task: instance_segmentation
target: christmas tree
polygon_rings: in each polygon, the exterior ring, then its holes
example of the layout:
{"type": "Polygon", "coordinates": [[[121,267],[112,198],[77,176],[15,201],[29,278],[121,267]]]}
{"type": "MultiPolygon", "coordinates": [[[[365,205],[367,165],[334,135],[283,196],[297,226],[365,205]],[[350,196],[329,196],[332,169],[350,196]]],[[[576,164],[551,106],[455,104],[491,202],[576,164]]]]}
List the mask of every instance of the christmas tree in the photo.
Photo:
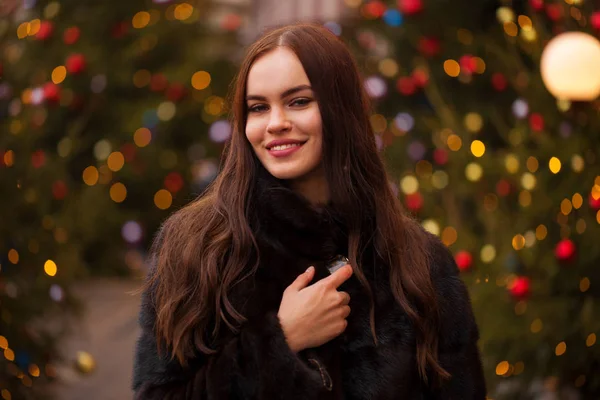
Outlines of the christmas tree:
{"type": "Polygon", "coordinates": [[[224,99],[233,71],[231,60],[238,49],[235,31],[241,22],[239,15],[225,13],[219,21],[206,17],[214,9],[210,2],[128,1],[91,2],[64,0],[58,1],[3,1],[0,7],[0,199],[0,394],[2,399],[42,398],[44,383],[56,376],[57,342],[68,328],[68,316],[80,310],[69,289],[73,280],[90,275],[141,274],[145,251],[161,220],[200,193],[216,174],[222,143],[231,134],[224,99]]]}
{"type": "Polygon", "coordinates": [[[401,198],[407,209],[419,218],[426,229],[439,235],[453,253],[470,291],[481,334],[480,343],[491,395],[493,399],[562,398],[600,399],[600,344],[595,343],[600,332],[600,251],[600,139],[597,134],[600,129],[600,13],[586,0],[477,1],[401,0],[394,2],[349,0],[345,2],[356,11],[356,17],[341,26],[330,22],[328,27],[351,43],[365,72],[365,85],[376,106],[371,120],[401,198]]]}

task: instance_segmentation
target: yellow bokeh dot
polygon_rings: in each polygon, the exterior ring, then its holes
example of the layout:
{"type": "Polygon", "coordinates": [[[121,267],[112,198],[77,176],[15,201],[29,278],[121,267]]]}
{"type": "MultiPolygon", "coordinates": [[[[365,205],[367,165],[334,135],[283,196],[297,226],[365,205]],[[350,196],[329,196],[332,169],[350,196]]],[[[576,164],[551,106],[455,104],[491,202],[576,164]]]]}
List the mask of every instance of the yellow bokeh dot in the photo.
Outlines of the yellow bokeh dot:
{"type": "Polygon", "coordinates": [[[165,189],[161,189],[156,192],[156,193],[154,197],[154,202],[157,208],[164,210],[168,209],[171,206],[172,202],[172,196],[170,192],[165,189]]]}
{"type": "Polygon", "coordinates": [[[450,226],[448,226],[442,231],[441,238],[442,242],[447,246],[449,246],[455,243],[458,238],[458,235],[456,229],[450,226]]]}
{"type": "Polygon", "coordinates": [[[37,18],[30,21],[29,26],[28,34],[29,36],[33,36],[37,34],[41,28],[41,20],[37,18]]]}
{"type": "Polygon", "coordinates": [[[561,356],[562,355],[566,352],[567,348],[567,346],[565,342],[563,341],[558,344],[555,349],[555,353],[557,356],[561,356]]]}
{"type": "Polygon", "coordinates": [[[515,17],[514,11],[510,8],[505,6],[501,7],[499,7],[496,11],[496,16],[499,22],[503,23],[507,22],[514,21],[515,17]]]}
{"type": "Polygon", "coordinates": [[[2,389],[1,393],[0,391],[3,400],[11,400],[12,398],[11,393],[6,389],[2,389]]]}
{"type": "Polygon", "coordinates": [[[13,361],[14,359],[14,353],[12,349],[8,348],[4,350],[4,357],[9,361],[13,361]]]}
{"type": "Polygon", "coordinates": [[[528,190],[524,190],[519,193],[519,204],[523,207],[528,207],[530,204],[531,206],[532,198],[531,192],[527,191],[528,190]]]}
{"type": "Polygon", "coordinates": [[[525,190],[532,190],[535,188],[537,181],[534,175],[530,173],[524,173],[522,176],[521,180],[521,184],[525,190]]]}
{"type": "Polygon", "coordinates": [[[536,318],[531,324],[530,329],[532,333],[539,333],[543,328],[543,324],[541,320],[542,319],[536,318]]]}
{"type": "Polygon", "coordinates": [[[51,276],[55,276],[57,272],[57,266],[55,262],[51,260],[47,260],[44,265],[44,270],[47,275],[51,276]]]}
{"type": "Polygon", "coordinates": [[[484,60],[482,58],[478,57],[474,57],[473,60],[475,63],[475,72],[479,74],[483,74],[485,72],[486,68],[486,64],[484,60]]]}
{"type": "Polygon", "coordinates": [[[474,182],[480,180],[483,174],[483,169],[479,164],[475,163],[470,163],[466,166],[465,170],[465,174],[468,180],[474,182]]]}
{"type": "Polygon", "coordinates": [[[133,83],[135,87],[141,88],[147,85],[151,82],[151,76],[152,78],[151,72],[145,69],[141,69],[141,70],[136,71],[133,76],[133,83]]]}
{"type": "Polygon", "coordinates": [[[570,200],[568,199],[563,199],[561,202],[560,209],[561,207],[561,211],[564,215],[568,215],[572,210],[572,204],[570,200]]]}
{"type": "Polygon", "coordinates": [[[443,67],[446,74],[452,77],[457,77],[460,73],[460,66],[458,62],[452,59],[449,59],[444,62],[443,67]]]}
{"type": "Polygon", "coordinates": [[[598,224],[600,224],[600,211],[599,209],[596,215],[596,219],[598,224]]]}
{"type": "Polygon", "coordinates": [[[403,193],[408,194],[413,194],[417,192],[419,188],[419,183],[416,177],[412,175],[408,175],[404,177],[403,177],[400,182],[400,187],[403,193]]]}
{"type": "Polygon", "coordinates": [[[10,249],[8,253],[8,257],[9,261],[13,264],[17,264],[19,261],[19,254],[17,250],[15,249],[10,249]]]}
{"type": "Polygon", "coordinates": [[[508,172],[512,174],[514,174],[518,172],[520,165],[519,160],[516,155],[512,154],[508,154],[505,158],[505,167],[508,172]]]}
{"type": "Polygon", "coordinates": [[[205,102],[204,108],[206,112],[210,115],[216,116],[220,114],[224,111],[225,104],[225,100],[218,96],[210,96],[205,102]]]}
{"type": "Polygon", "coordinates": [[[547,229],[545,225],[539,224],[535,232],[537,240],[543,240],[546,238],[548,231],[547,233],[547,229]]]}
{"type": "Polygon", "coordinates": [[[462,146],[462,140],[459,136],[455,134],[451,134],[448,138],[447,140],[447,144],[450,150],[454,151],[458,151],[462,146]]]}
{"type": "Polygon", "coordinates": [[[370,122],[374,132],[377,133],[382,133],[386,130],[387,126],[387,121],[385,117],[383,115],[379,114],[375,114],[370,116],[370,122]]]}
{"type": "Polygon", "coordinates": [[[518,18],[518,23],[521,28],[525,29],[529,29],[533,27],[532,21],[528,16],[524,15],[519,15],[518,18]]]}
{"type": "Polygon", "coordinates": [[[503,25],[504,30],[507,35],[513,37],[517,36],[518,32],[518,28],[516,24],[514,22],[510,21],[511,22],[505,22],[503,25]]]}
{"type": "Polygon", "coordinates": [[[161,121],[168,121],[172,119],[175,115],[176,113],[176,107],[174,103],[170,101],[165,101],[167,102],[162,102],[157,108],[157,115],[161,121]]]}
{"type": "Polygon", "coordinates": [[[192,14],[194,10],[193,6],[187,3],[182,3],[178,5],[177,5],[174,10],[174,17],[178,20],[183,21],[189,18],[192,14]]]}
{"type": "Polygon", "coordinates": [[[571,165],[572,169],[576,172],[582,172],[585,166],[585,162],[582,156],[577,154],[572,157],[571,161],[571,165]]]}
{"type": "Polygon", "coordinates": [[[140,29],[145,27],[149,24],[150,20],[150,16],[151,17],[149,13],[145,11],[140,11],[133,16],[132,21],[132,26],[137,29],[140,29]]]}
{"type": "Polygon", "coordinates": [[[39,377],[40,373],[40,371],[39,367],[35,364],[31,364],[28,369],[29,374],[34,377],[39,377]]]}
{"type": "Polygon", "coordinates": [[[198,90],[202,90],[206,88],[210,85],[211,79],[211,77],[209,73],[205,71],[199,71],[195,73],[194,73],[191,79],[191,83],[194,88],[198,90]]]}
{"type": "Polygon", "coordinates": [[[596,334],[592,333],[586,338],[586,346],[589,347],[593,346],[595,344],[597,339],[596,334]]]}
{"type": "Polygon", "coordinates": [[[94,186],[98,181],[99,177],[99,173],[97,168],[93,166],[88,166],[83,172],[83,182],[89,186],[94,186]]]}
{"type": "Polygon", "coordinates": [[[549,169],[550,169],[552,173],[557,174],[561,169],[561,161],[556,157],[552,157],[549,162],[549,169]]]}
{"type": "Polygon", "coordinates": [[[465,127],[471,132],[475,133],[480,131],[482,128],[483,124],[483,120],[480,114],[474,112],[470,112],[465,116],[464,123],[465,127]]]}
{"type": "Polygon", "coordinates": [[[531,156],[527,159],[526,163],[528,170],[533,173],[537,171],[539,167],[539,163],[537,159],[535,157],[531,156]]]}
{"type": "Polygon", "coordinates": [[[382,74],[383,75],[389,78],[391,78],[395,76],[398,72],[399,71],[399,67],[396,61],[390,58],[385,58],[379,62],[379,69],[382,74]]]}
{"type": "Polygon", "coordinates": [[[28,36],[30,28],[30,23],[28,22],[24,22],[20,24],[17,29],[17,37],[20,39],[22,39],[28,36]]]}
{"type": "Polygon", "coordinates": [[[478,140],[474,140],[471,144],[471,150],[472,154],[476,157],[481,157],[484,155],[485,151],[485,147],[484,143],[478,140]]]}
{"type": "Polygon", "coordinates": [[[436,171],[432,174],[431,181],[433,186],[437,189],[443,189],[447,186],[449,182],[449,178],[447,173],[445,171],[439,170],[440,171],[436,171]]]}
{"type": "Polygon", "coordinates": [[[585,277],[580,280],[579,288],[581,292],[585,292],[588,290],[589,290],[591,283],[589,278],[585,277]]]}
{"type": "Polygon", "coordinates": [[[0,336],[0,349],[2,349],[4,350],[8,348],[8,341],[4,336],[0,336]]]}
{"type": "Polygon", "coordinates": [[[495,259],[496,255],[496,250],[494,246],[490,244],[488,244],[483,246],[480,253],[480,257],[482,261],[486,263],[490,263],[495,259]]]}
{"type": "Polygon", "coordinates": [[[11,150],[9,150],[5,152],[3,159],[4,164],[8,167],[10,167],[14,165],[14,152],[11,150]]]}
{"type": "Polygon", "coordinates": [[[107,165],[110,170],[114,172],[116,172],[120,170],[124,166],[125,158],[124,160],[124,155],[120,152],[116,151],[118,152],[115,152],[111,153],[107,159],[107,165]]]}
{"type": "Polygon", "coordinates": [[[143,127],[141,128],[140,128],[135,131],[133,139],[134,139],[134,143],[139,147],[144,147],[148,145],[151,141],[152,137],[151,131],[147,128],[143,127]]]}
{"type": "Polygon", "coordinates": [[[506,361],[501,361],[496,367],[496,374],[500,376],[505,375],[509,370],[509,363],[506,361]]]}
{"type": "Polygon", "coordinates": [[[523,235],[519,234],[518,234],[514,236],[512,240],[512,245],[515,250],[522,250],[525,244],[525,238],[523,235]]]}
{"type": "Polygon", "coordinates": [[[54,68],[51,74],[51,78],[53,83],[58,84],[62,83],[66,77],[67,72],[66,67],[61,65],[54,68]]]}
{"type": "Polygon", "coordinates": [[[112,185],[110,189],[110,197],[114,202],[119,203],[123,202],[126,198],[127,194],[127,190],[124,184],[119,182],[117,182],[112,185]]]}
{"type": "Polygon", "coordinates": [[[579,220],[578,218],[576,225],[576,229],[577,233],[582,234],[584,233],[587,227],[587,225],[585,219],[581,218],[579,220]]]}
{"type": "Polygon", "coordinates": [[[579,209],[583,204],[583,198],[579,193],[575,193],[572,197],[572,204],[575,209],[579,209]]]}

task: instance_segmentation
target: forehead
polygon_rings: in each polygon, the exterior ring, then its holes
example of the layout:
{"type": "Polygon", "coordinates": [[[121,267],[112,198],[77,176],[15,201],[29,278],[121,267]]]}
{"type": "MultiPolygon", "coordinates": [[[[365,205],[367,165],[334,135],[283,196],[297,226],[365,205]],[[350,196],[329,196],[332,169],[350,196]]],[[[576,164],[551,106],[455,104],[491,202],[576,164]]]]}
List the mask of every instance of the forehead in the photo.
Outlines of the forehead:
{"type": "Polygon", "coordinates": [[[247,94],[254,95],[277,96],[285,90],[298,85],[311,85],[300,61],[294,53],[289,49],[285,47],[278,47],[257,59],[252,65],[248,75],[247,84],[247,94]]]}

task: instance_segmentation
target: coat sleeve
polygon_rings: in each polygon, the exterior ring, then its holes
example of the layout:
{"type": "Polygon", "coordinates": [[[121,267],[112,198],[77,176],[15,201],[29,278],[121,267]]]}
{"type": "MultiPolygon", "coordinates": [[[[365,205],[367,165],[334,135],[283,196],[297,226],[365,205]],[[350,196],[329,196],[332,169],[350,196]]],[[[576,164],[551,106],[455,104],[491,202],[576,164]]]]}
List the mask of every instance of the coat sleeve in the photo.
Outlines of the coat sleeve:
{"type": "Polygon", "coordinates": [[[133,378],[133,388],[136,400],[165,400],[278,399],[299,399],[317,398],[320,392],[326,390],[321,373],[307,365],[288,346],[276,313],[269,313],[258,319],[247,322],[236,335],[226,340],[217,353],[210,355],[200,355],[184,369],[177,360],[158,352],[154,330],[156,311],[152,304],[148,293],[143,293],[140,315],[141,334],[136,345],[133,378]]]}
{"type": "Polygon", "coordinates": [[[440,365],[451,374],[451,378],[440,385],[432,387],[430,399],[441,400],[486,400],[486,385],[479,350],[477,344],[479,334],[467,289],[459,276],[459,272],[453,257],[448,248],[436,238],[433,252],[432,275],[433,281],[439,296],[441,324],[439,347],[438,352],[440,365]]]}

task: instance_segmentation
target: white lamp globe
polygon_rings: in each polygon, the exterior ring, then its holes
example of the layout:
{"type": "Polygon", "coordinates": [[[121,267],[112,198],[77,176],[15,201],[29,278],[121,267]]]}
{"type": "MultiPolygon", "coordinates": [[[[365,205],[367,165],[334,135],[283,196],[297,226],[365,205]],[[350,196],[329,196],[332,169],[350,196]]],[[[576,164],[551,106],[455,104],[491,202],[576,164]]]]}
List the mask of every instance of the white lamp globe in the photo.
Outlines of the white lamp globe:
{"type": "Polygon", "coordinates": [[[600,41],[587,33],[579,32],[567,32],[558,35],[548,42],[542,53],[540,66],[543,82],[551,94],[557,98],[578,101],[590,101],[596,99],[600,94],[600,41]]]}

